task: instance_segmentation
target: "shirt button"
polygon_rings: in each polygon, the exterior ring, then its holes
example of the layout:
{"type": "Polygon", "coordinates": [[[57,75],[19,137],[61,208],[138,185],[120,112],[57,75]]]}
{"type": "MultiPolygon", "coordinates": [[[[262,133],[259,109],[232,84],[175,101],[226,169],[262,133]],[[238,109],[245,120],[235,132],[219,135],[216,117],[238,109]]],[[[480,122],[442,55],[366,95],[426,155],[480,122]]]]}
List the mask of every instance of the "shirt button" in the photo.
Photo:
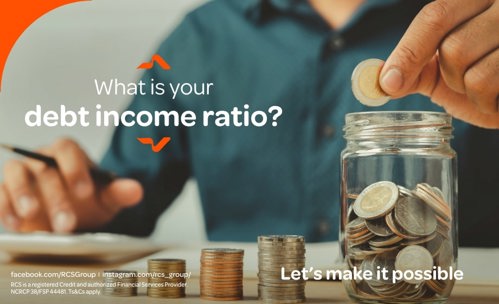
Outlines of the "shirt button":
{"type": "Polygon", "coordinates": [[[336,35],[332,37],[329,42],[329,48],[333,51],[338,51],[344,48],[345,46],[345,41],[342,36],[338,35],[336,35]]]}
{"type": "Polygon", "coordinates": [[[332,138],[334,136],[335,132],[335,128],[333,126],[329,125],[325,125],[322,130],[322,133],[325,138],[332,138]]]}
{"type": "Polygon", "coordinates": [[[331,226],[329,222],[330,221],[324,220],[320,220],[317,227],[319,235],[325,235],[329,233],[330,231],[331,226]]]}

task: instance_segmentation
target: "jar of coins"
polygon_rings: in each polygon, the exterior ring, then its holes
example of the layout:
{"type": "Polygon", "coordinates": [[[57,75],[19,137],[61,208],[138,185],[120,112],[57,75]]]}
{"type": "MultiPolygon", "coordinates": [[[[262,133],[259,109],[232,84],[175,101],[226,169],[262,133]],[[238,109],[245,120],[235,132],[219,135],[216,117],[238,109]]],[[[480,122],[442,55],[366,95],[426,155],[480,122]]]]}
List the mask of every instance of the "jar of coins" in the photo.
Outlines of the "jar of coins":
{"type": "Polygon", "coordinates": [[[350,298],[358,302],[381,303],[436,303],[445,302],[451,292],[455,278],[457,251],[457,189],[456,154],[449,144],[452,134],[451,118],[448,114],[432,112],[366,112],[347,114],[344,135],[348,143],[342,154],[341,217],[340,238],[342,253],[347,271],[360,271],[360,275],[350,280],[342,280],[350,298]]]}

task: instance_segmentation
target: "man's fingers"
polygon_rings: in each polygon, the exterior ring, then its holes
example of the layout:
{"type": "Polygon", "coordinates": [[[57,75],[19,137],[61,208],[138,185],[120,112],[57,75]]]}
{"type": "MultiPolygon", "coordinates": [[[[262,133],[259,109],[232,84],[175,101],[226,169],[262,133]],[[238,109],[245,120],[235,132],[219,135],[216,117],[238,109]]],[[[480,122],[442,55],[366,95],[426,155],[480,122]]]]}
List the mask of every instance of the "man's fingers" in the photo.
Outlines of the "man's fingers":
{"type": "Polygon", "coordinates": [[[423,68],[431,59],[435,54],[445,36],[454,28],[458,26],[462,23],[486,10],[491,4],[492,0],[454,1],[437,0],[426,5],[415,18],[402,38],[397,46],[389,57],[381,72],[381,80],[380,84],[383,90],[390,95],[396,97],[406,95],[413,86],[423,68]]]}
{"type": "Polygon", "coordinates": [[[94,193],[94,186],[89,173],[89,161],[87,156],[79,146],[77,143],[69,139],[61,139],[54,144],[54,156],[57,162],[60,172],[69,190],[76,197],[81,200],[91,197],[94,193]]]}
{"type": "Polygon", "coordinates": [[[133,206],[142,200],[143,196],[143,189],[140,183],[135,180],[131,179],[126,179],[122,178],[114,181],[102,190],[100,202],[104,208],[113,214],[119,211],[124,208],[133,206]]]}
{"type": "Polygon", "coordinates": [[[455,117],[484,128],[499,128],[498,93],[499,74],[498,69],[499,60],[497,52],[499,36],[495,35],[499,5],[494,0],[455,1],[451,0],[435,0],[423,8],[413,21],[397,46],[387,60],[381,72],[380,83],[382,89],[392,97],[399,98],[412,93],[420,93],[428,96],[436,103],[444,107],[446,111],[455,117]]]}
{"type": "Polygon", "coordinates": [[[461,93],[465,93],[464,75],[471,66],[490,53],[499,47],[499,39],[498,28],[499,24],[497,19],[499,15],[499,3],[496,3],[494,8],[491,8],[473,19],[468,21],[460,26],[446,37],[439,48],[439,53],[440,65],[444,79],[449,87],[455,91],[461,93]]]}
{"type": "Polygon", "coordinates": [[[426,96],[430,97],[432,101],[445,108],[446,112],[457,118],[474,124],[481,127],[499,129],[499,112],[492,114],[487,114],[479,111],[476,105],[470,101],[467,95],[456,92],[447,86],[440,73],[439,64],[437,55],[435,55],[420,73],[418,80],[411,89],[410,93],[418,92],[426,96]]]}
{"type": "Polygon", "coordinates": [[[467,95],[471,101],[475,103],[482,112],[490,114],[497,113],[499,112],[499,106],[498,102],[499,94],[499,49],[496,50],[481,60],[468,70],[464,76],[464,79],[467,95]]]}
{"type": "Polygon", "coordinates": [[[5,227],[10,230],[17,230],[19,227],[21,222],[20,221],[12,207],[9,197],[4,185],[0,183],[0,219],[5,227]]]}
{"type": "Polygon", "coordinates": [[[64,183],[57,169],[52,168],[41,162],[32,161],[34,162],[30,162],[32,171],[38,185],[38,189],[40,193],[53,230],[57,232],[69,232],[75,229],[77,220],[72,207],[71,202],[64,183]]]}
{"type": "Polygon", "coordinates": [[[40,207],[40,203],[37,198],[34,192],[31,184],[32,182],[32,177],[29,170],[23,162],[16,160],[11,160],[5,164],[4,171],[5,188],[8,192],[8,195],[12,201],[13,207],[19,217],[27,219],[31,218],[36,214],[40,207]]]}

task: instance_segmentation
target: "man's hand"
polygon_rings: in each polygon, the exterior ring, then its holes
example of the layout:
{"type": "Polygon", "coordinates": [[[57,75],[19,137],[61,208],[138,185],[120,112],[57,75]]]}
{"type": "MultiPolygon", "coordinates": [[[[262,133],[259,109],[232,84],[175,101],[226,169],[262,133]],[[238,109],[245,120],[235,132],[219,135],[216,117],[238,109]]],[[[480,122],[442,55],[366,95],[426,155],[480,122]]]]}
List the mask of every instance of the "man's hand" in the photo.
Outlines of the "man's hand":
{"type": "Polygon", "coordinates": [[[412,93],[420,93],[430,97],[432,101],[444,107],[448,113],[460,119],[485,128],[499,128],[499,0],[436,0],[423,8],[413,21],[405,34],[382,68],[380,85],[384,91],[396,99],[412,93]]]}
{"type": "Polygon", "coordinates": [[[49,147],[41,149],[40,152],[55,158],[58,164],[58,169],[50,167],[42,162],[30,159],[9,161],[4,168],[4,181],[0,186],[0,219],[6,228],[10,230],[23,232],[41,230],[60,232],[70,232],[76,229],[83,229],[96,228],[106,223],[121,209],[136,204],[142,199],[143,191],[141,186],[137,181],[129,179],[117,179],[102,189],[93,182],[88,171],[92,163],[78,144],[71,140],[63,139],[49,147]]]}

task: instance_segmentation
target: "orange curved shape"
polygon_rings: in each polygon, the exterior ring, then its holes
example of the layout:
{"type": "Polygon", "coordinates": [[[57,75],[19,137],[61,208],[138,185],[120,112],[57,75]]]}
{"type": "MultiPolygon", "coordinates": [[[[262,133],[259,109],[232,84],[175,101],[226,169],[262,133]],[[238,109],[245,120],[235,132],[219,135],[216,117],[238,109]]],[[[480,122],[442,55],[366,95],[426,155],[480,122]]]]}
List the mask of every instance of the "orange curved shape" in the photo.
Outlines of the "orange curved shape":
{"type": "Polygon", "coordinates": [[[155,144],[152,138],[137,138],[137,140],[141,143],[145,145],[150,145],[151,147],[153,152],[157,153],[159,152],[170,142],[171,138],[169,137],[164,137],[156,144],[155,144]]]}
{"type": "Polygon", "coordinates": [[[8,0],[2,2],[0,5],[0,22],[2,23],[0,27],[0,90],[1,90],[3,74],[5,65],[10,52],[18,39],[27,28],[36,21],[36,20],[50,11],[62,6],[76,2],[89,1],[91,0],[34,0],[14,1],[8,0]]]}
{"type": "Polygon", "coordinates": [[[154,63],[157,63],[162,69],[167,70],[171,69],[170,65],[159,55],[158,54],[154,54],[150,62],[145,62],[140,64],[137,68],[138,69],[151,69],[154,65],[154,63]]]}

